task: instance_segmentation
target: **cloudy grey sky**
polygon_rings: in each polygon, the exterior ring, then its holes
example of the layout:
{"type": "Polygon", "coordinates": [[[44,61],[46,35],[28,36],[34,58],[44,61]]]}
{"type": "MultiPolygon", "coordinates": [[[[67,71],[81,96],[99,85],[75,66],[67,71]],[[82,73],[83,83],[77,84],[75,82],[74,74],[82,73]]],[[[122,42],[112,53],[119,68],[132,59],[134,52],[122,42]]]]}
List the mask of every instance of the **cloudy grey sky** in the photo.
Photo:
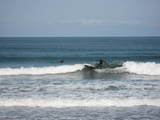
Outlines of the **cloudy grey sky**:
{"type": "Polygon", "coordinates": [[[160,0],[0,0],[0,36],[160,36],[160,0]]]}

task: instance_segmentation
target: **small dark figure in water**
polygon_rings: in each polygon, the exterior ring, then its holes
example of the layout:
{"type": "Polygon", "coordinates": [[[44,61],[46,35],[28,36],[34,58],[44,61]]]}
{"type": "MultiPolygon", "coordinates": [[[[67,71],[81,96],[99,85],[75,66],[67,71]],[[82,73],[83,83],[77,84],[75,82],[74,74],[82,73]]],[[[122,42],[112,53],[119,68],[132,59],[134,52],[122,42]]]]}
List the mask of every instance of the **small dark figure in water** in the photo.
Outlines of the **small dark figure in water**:
{"type": "Polygon", "coordinates": [[[104,64],[106,63],[104,60],[100,59],[101,60],[97,60],[100,62],[96,64],[95,67],[99,69],[102,69],[104,64]]]}
{"type": "Polygon", "coordinates": [[[101,58],[99,61],[100,66],[101,65],[103,64],[103,60],[101,58]]]}
{"type": "Polygon", "coordinates": [[[94,71],[96,69],[102,69],[107,67],[111,67],[110,66],[105,60],[99,59],[101,60],[96,60],[99,62],[92,66],[90,65],[85,65],[83,71],[89,71],[87,70],[94,71]]]}
{"type": "Polygon", "coordinates": [[[64,60],[61,60],[58,62],[63,63],[64,63],[64,60]]]}

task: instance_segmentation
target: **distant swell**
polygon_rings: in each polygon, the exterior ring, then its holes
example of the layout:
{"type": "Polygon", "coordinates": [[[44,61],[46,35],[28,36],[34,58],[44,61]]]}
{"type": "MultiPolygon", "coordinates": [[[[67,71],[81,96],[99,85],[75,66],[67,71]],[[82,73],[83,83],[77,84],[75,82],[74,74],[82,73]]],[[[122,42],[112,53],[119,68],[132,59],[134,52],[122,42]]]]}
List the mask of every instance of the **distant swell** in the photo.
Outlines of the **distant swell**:
{"type": "Polygon", "coordinates": [[[82,100],[64,99],[59,99],[55,100],[49,99],[31,99],[27,98],[29,99],[14,99],[0,100],[0,106],[5,106],[9,107],[14,106],[19,106],[36,107],[106,107],[110,106],[123,107],[136,106],[141,105],[145,105],[160,106],[160,99],[127,99],[104,99],[96,100],[98,99],[90,100],[82,100]]]}
{"type": "Polygon", "coordinates": [[[76,64],[74,65],[65,65],[57,66],[41,67],[35,67],[23,68],[25,67],[17,68],[0,68],[0,75],[38,75],[49,74],[53,74],[64,73],[75,72],[75,71],[83,69],[84,65],[82,64],[76,64]]]}

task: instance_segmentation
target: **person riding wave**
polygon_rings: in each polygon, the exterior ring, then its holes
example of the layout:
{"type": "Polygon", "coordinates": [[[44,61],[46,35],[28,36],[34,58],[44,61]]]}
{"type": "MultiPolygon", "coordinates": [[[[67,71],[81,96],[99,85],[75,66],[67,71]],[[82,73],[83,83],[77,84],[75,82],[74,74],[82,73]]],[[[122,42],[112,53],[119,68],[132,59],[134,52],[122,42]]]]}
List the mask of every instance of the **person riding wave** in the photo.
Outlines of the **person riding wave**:
{"type": "Polygon", "coordinates": [[[100,59],[99,61],[98,59],[99,63],[95,64],[95,68],[100,69],[105,68],[110,65],[104,60],[100,59]]]}

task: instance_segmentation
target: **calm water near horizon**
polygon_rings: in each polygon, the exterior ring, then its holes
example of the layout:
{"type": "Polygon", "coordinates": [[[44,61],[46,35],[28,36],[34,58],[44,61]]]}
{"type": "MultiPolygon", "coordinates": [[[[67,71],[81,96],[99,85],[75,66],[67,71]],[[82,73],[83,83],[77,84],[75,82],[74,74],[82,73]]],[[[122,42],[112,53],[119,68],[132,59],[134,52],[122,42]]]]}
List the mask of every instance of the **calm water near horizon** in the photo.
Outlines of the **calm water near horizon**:
{"type": "Polygon", "coordinates": [[[12,37],[1,37],[0,40],[0,119],[26,120],[31,119],[44,119],[42,120],[54,119],[95,120],[107,120],[105,119],[114,120],[160,120],[160,41],[160,37],[12,37]],[[96,69],[95,72],[83,71],[84,65],[94,65],[100,58],[110,63],[119,63],[123,65],[121,67],[101,69],[96,69]]]}

